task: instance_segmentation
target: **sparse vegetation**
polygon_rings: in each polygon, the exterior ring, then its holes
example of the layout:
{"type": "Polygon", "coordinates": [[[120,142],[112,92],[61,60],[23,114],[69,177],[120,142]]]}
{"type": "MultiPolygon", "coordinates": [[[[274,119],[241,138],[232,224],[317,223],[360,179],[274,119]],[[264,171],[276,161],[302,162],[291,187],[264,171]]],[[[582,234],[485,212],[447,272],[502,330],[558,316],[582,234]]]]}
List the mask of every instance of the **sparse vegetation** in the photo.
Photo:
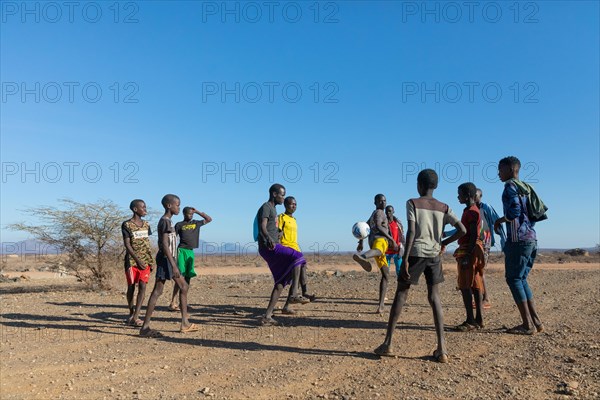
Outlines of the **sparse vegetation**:
{"type": "Polygon", "coordinates": [[[67,199],[60,199],[61,207],[42,206],[25,211],[39,219],[39,223],[18,223],[9,225],[9,229],[27,232],[37,240],[58,249],[65,269],[72,273],[92,288],[105,289],[109,287],[112,273],[115,269],[119,259],[123,254],[123,246],[121,245],[120,224],[128,217],[128,213],[119,208],[115,203],[109,200],[102,200],[92,203],[82,203],[67,199]]]}

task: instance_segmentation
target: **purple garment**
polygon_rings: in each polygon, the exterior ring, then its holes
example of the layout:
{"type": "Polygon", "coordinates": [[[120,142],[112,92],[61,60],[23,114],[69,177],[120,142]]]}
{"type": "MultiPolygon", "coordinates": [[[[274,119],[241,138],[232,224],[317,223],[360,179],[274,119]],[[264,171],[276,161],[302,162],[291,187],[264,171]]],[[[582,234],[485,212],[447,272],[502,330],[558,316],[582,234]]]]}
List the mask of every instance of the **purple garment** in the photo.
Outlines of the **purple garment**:
{"type": "Polygon", "coordinates": [[[280,244],[276,244],[274,250],[269,250],[267,247],[259,246],[259,253],[264,260],[266,261],[273,276],[275,285],[281,283],[286,286],[292,282],[292,276],[290,273],[293,269],[306,263],[302,253],[280,244]]]}

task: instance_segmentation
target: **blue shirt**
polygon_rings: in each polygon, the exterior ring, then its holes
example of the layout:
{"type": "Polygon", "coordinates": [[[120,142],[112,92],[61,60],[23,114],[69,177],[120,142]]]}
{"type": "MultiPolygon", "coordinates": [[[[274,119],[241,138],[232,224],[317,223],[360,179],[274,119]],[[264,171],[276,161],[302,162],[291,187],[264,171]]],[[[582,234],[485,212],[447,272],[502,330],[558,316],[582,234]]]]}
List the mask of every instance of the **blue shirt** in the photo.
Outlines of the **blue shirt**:
{"type": "MultiPolygon", "coordinates": [[[[495,242],[494,233],[493,229],[495,221],[500,218],[495,210],[492,206],[482,202],[480,204],[480,210],[491,232],[491,247],[495,246],[495,242]]],[[[503,249],[506,241],[506,234],[503,227],[501,225],[500,230],[500,235],[501,249],[503,249]]]]}
{"type": "Polygon", "coordinates": [[[536,233],[534,229],[534,223],[530,222],[527,216],[527,196],[518,196],[517,188],[515,184],[509,180],[505,184],[504,190],[502,194],[502,199],[504,215],[508,222],[506,223],[507,229],[507,241],[514,243],[524,241],[532,241],[536,240],[536,233]]]}

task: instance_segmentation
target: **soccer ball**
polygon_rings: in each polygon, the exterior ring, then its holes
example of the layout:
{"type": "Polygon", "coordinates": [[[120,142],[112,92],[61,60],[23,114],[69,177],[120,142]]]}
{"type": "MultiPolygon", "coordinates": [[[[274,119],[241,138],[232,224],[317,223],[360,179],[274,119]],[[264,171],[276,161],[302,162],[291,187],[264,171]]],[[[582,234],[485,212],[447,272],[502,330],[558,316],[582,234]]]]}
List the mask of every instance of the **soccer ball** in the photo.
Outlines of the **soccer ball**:
{"type": "Polygon", "coordinates": [[[353,225],[352,229],[352,233],[355,238],[361,240],[361,239],[365,239],[370,233],[370,229],[369,225],[365,222],[358,222],[353,225]]]}

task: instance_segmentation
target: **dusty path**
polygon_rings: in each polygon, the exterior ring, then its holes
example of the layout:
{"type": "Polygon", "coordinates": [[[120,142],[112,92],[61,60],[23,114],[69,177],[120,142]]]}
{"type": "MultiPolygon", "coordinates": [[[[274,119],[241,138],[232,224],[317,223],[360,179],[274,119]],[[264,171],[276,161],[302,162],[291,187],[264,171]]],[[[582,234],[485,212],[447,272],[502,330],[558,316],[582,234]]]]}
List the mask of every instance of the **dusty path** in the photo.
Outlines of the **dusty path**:
{"type": "Polygon", "coordinates": [[[260,398],[330,398],[339,399],[401,398],[479,398],[534,399],[563,398],[568,391],[576,398],[598,398],[600,394],[600,267],[596,264],[536,265],[531,280],[548,333],[525,337],[504,334],[503,327],[517,324],[518,316],[503,279],[501,266],[491,266],[488,276],[493,305],[486,315],[486,329],[462,334],[449,329],[464,319],[459,296],[454,289],[454,267],[445,265],[446,277],[442,293],[451,363],[445,365],[434,363],[430,357],[435,341],[424,283],[412,290],[393,343],[398,358],[380,359],[371,352],[383,340],[387,317],[374,314],[379,275],[356,270],[354,265],[322,265],[311,276],[311,287],[320,297],[317,302],[297,307],[298,316],[275,315],[285,324],[281,327],[258,327],[257,318],[264,311],[272,281],[259,267],[244,268],[222,267],[203,268],[199,279],[193,281],[190,299],[196,310],[191,317],[203,330],[189,334],[178,333],[178,314],[166,311],[167,293],[163,294],[152,326],[165,334],[163,339],[141,339],[135,330],[122,325],[126,312],[124,296],[119,292],[91,293],[75,288],[71,291],[27,292],[56,278],[19,282],[26,292],[14,293],[7,291],[14,283],[0,284],[2,296],[0,390],[1,399],[105,399],[260,398]]]}

